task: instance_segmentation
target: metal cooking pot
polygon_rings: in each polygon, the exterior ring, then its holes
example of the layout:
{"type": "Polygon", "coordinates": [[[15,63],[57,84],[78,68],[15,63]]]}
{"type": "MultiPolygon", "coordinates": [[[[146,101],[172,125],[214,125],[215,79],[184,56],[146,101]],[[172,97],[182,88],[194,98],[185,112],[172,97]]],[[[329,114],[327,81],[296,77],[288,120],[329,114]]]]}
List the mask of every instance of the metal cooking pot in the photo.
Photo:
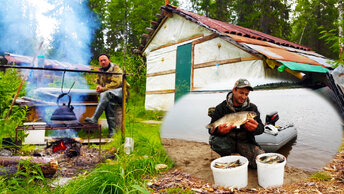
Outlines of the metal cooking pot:
{"type": "Polygon", "coordinates": [[[57,101],[58,108],[56,109],[52,115],[51,120],[62,121],[68,121],[77,120],[76,116],[73,110],[75,108],[69,104],[71,104],[71,95],[70,97],[69,93],[63,93],[58,96],[57,101]],[[59,102],[61,98],[65,96],[66,95],[67,95],[69,99],[68,105],[67,106],[64,102],[63,105],[59,105],[59,102]]]}

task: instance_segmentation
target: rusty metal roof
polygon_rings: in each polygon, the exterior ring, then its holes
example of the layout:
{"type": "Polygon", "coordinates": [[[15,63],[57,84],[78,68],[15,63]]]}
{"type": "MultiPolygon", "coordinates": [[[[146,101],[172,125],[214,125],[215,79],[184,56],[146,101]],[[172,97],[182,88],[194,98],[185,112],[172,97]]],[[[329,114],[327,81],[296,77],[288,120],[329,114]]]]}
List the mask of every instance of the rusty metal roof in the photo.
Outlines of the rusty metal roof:
{"type": "Polygon", "coordinates": [[[257,45],[249,44],[245,44],[257,51],[265,55],[266,56],[271,59],[278,60],[289,61],[307,64],[315,65],[319,66],[323,66],[323,65],[305,56],[301,55],[297,53],[291,52],[285,49],[257,45]]]}
{"type": "Polygon", "coordinates": [[[260,40],[273,43],[279,45],[287,46],[307,51],[311,50],[311,49],[305,46],[301,45],[288,41],[254,30],[236,25],[209,18],[209,17],[199,15],[170,5],[166,5],[168,6],[163,6],[162,9],[163,9],[170,12],[175,13],[195,22],[202,24],[223,34],[231,34],[249,38],[252,39],[260,40]]]}

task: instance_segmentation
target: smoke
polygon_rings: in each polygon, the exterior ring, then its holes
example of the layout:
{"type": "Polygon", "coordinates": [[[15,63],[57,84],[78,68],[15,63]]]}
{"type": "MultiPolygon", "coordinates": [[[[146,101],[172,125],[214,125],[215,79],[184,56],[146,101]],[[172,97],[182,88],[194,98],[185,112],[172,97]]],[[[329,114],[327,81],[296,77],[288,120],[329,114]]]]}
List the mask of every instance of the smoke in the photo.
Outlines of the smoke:
{"type": "Polygon", "coordinates": [[[63,1],[57,0],[50,0],[50,2],[55,5],[54,9],[53,9],[47,13],[47,17],[48,16],[57,20],[57,26],[55,32],[52,36],[52,45],[55,52],[52,53],[52,58],[58,59],[62,61],[68,61],[69,63],[80,64],[87,64],[91,58],[90,46],[95,31],[99,26],[96,20],[96,16],[88,9],[86,0],[67,0],[63,1]]]}
{"type": "Polygon", "coordinates": [[[88,0],[38,0],[34,1],[26,0],[1,0],[0,19],[0,52],[6,52],[29,56],[33,56],[41,41],[45,40],[44,48],[39,55],[46,55],[46,57],[73,64],[88,64],[91,58],[91,52],[90,47],[94,34],[95,30],[99,27],[99,23],[95,14],[87,6],[88,0]]]}
{"type": "Polygon", "coordinates": [[[33,46],[37,41],[36,33],[37,25],[37,19],[35,16],[36,8],[30,5],[27,0],[1,0],[0,19],[0,52],[8,52],[26,55],[33,55],[33,46]]]}
{"type": "MultiPolygon", "coordinates": [[[[44,40],[44,44],[38,55],[44,56],[44,59],[53,59],[62,62],[67,62],[64,64],[78,64],[87,65],[91,59],[92,55],[90,47],[92,41],[96,30],[99,26],[99,22],[96,15],[87,7],[88,0],[1,0],[0,19],[0,53],[6,52],[14,54],[29,56],[34,56],[40,43],[44,40]]],[[[61,88],[61,80],[62,72],[45,72],[34,71],[28,79],[26,91],[32,91],[41,90],[37,87],[52,87],[61,88]]],[[[64,87],[67,92],[75,80],[76,82],[72,90],[79,88],[88,88],[87,84],[83,76],[78,73],[67,73],[64,80],[64,87]]],[[[51,114],[52,110],[45,110],[40,114],[41,118],[45,118],[51,114]]],[[[42,98],[34,95],[33,96],[45,101],[51,101],[51,99],[42,98]]],[[[57,98],[52,98],[55,103],[57,98]]],[[[73,99],[78,98],[74,94],[73,99]]],[[[64,66],[63,68],[69,68],[64,66]]]]}

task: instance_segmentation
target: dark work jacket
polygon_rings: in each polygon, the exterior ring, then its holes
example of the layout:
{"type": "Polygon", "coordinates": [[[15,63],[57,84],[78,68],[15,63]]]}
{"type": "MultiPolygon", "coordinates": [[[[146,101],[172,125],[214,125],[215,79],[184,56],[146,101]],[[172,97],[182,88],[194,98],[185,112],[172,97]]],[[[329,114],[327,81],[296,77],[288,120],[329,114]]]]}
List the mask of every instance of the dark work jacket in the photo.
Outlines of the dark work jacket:
{"type": "Polygon", "coordinates": [[[239,129],[235,129],[237,128],[232,129],[228,134],[220,134],[216,128],[213,134],[211,134],[209,129],[210,136],[211,135],[220,136],[224,136],[229,135],[235,140],[246,141],[258,145],[255,140],[254,136],[257,135],[262,134],[264,131],[264,126],[260,118],[260,114],[258,110],[256,105],[252,103],[251,104],[248,97],[245,103],[244,103],[242,107],[238,108],[238,107],[234,108],[232,103],[232,99],[230,97],[232,93],[232,92],[227,93],[227,98],[223,102],[216,106],[215,110],[212,116],[211,117],[211,123],[212,123],[221,118],[225,115],[227,114],[244,111],[253,111],[258,115],[253,119],[258,122],[258,126],[256,130],[252,132],[246,130],[242,124],[239,129]]]}

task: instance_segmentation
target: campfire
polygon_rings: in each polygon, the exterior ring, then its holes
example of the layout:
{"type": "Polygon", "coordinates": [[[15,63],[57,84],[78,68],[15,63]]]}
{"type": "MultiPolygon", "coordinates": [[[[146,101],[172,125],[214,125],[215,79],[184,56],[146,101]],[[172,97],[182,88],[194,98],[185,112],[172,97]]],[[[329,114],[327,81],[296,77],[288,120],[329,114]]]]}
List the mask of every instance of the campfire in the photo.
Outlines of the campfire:
{"type": "Polygon", "coordinates": [[[49,144],[48,144],[47,148],[52,148],[52,152],[55,153],[63,153],[67,156],[71,158],[77,156],[81,155],[80,154],[81,143],[72,138],[64,137],[65,138],[61,138],[54,141],[49,144]]]}
{"type": "MultiPolygon", "coordinates": [[[[53,113],[50,120],[42,126],[38,126],[35,122],[22,126],[16,126],[16,139],[17,141],[18,131],[37,131],[39,130],[44,131],[48,130],[61,131],[68,133],[63,135],[59,134],[58,137],[48,141],[45,147],[34,151],[30,157],[32,157],[40,159],[51,158],[55,160],[54,167],[55,171],[50,171],[47,176],[51,177],[56,173],[65,177],[75,176],[85,170],[95,167],[97,163],[104,160],[104,157],[113,158],[115,153],[107,153],[101,151],[101,145],[102,141],[101,132],[101,126],[97,124],[85,123],[80,122],[81,115],[77,114],[78,118],[74,112],[74,108],[71,104],[71,96],[69,93],[71,90],[69,92],[60,94],[57,100],[57,108],[53,113]],[[85,130],[88,136],[88,143],[90,143],[90,133],[99,131],[99,140],[93,141],[93,143],[99,143],[99,149],[90,147],[82,144],[85,143],[80,138],[70,137],[69,131],[85,130]],[[63,97],[67,97],[67,103],[59,103],[59,100],[63,97]]],[[[85,104],[81,105],[85,107],[85,104]]]]}
{"type": "MultiPolygon", "coordinates": [[[[19,161],[27,158],[31,158],[39,164],[43,164],[42,169],[45,177],[51,177],[57,174],[67,177],[75,176],[87,169],[94,168],[98,162],[105,160],[103,158],[113,158],[115,151],[109,152],[101,151],[101,126],[97,124],[82,123],[76,122],[71,123],[65,122],[59,123],[47,123],[42,127],[38,127],[34,124],[16,127],[16,132],[23,130],[59,130],[82,129],[89,133],[95,131],[94,129],[99,130],[99,141],[93,141],[93,143],[99,143],[99,149],[95,148],[91,148],[87,145],[82,144],[90,141],[89,137],[85,142],[80,138],[74,137],[55,137],[49,140],[48,141],[45,147],[34,151],[31,155],[26,157],[14,156],[7,157],[5,158],[11,161],[14,157],[16,161],[15,163],[6,163],[5,168],[16,169],[14,170],[3,174],[11,174],[15,173],[19,161]],[[51,161],[55,161],[52,164],[51,161]]],[[[1,162],[1,155],[0,153],[0,164],[1,162]]]]}

